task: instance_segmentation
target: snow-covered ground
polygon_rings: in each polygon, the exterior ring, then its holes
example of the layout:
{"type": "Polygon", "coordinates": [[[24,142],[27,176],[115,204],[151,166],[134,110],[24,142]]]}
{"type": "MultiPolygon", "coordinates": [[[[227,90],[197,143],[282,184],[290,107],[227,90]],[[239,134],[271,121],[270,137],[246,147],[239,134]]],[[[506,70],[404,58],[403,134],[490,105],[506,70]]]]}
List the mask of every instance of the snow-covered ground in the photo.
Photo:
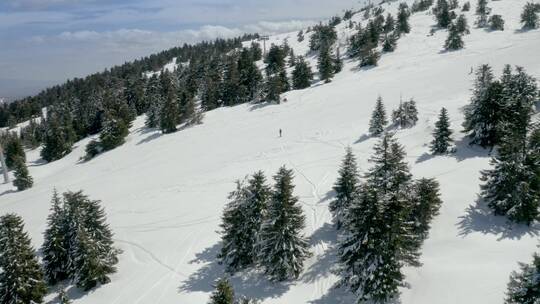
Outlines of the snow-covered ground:
{"type": "MultiPolygon", "coordinates": [[[[540,79],[540,30],[520,32],[519,16],[526,0],[489,1],[494,14],[502,14],[506,21],[506,31],[489,32],[471,27],[471,34],[465,37],[466,49],[450,53],[442,51],[446,30],[429,36],[434,17],[424,12],[411,16],[412,33],[400,39],[396,53],[383,55],[377,68],[359,69],[356,62],[346,61],[344,69],[331,83],[285,94],[288,101],[280,105],[244,105],[207,112],[204,124],[169,135],[145,129],[143,116],[137,119],[125,145],[85,163],[78,162],[90,137],[78,143],[73,152],[62,160],[48,164],[40,162],[38,150],[28,152],[30,171],[36,183],[33,188],[23,192],[14,192],[11,185],[0,185],[0,213],[15,212],[21,215],[36,247],[41,246],[53,188],[61,191],[82,189],[94,199],[102,199],[118,247],[124,251],[111,283],[87,293],[80,293],[74,287],[68,291],[76,303],[139,304],[206,303],[214,281],[223,275],[223,268],[216,263],[215,257],[220,247],[217,231],[228,192],[234,189],[234,181],[258,170],[264,170],[269,178],[283,165],[294,169],[297,194],[307,217],[306,235],[310,237],[314,256],[307,261],[305,271],[297,281],[274,285],[256,273],[243,273],[231,279],[238,294],[258,298],[264,303],[353,303],[348,293],[329,289],[337,279],[330,271],[335,263],[335,232],[331,226],[328,204],[332,196],[331,190],[346,146],[352,146],[362,171],[366,171],[375,140],[366,136],[370,115],[378,95],[382,96],[389,112],[403,99],[416,98],[420,113],[418,126],[397,132],[397,138],[406,148],[408,160],[415,177],[435,177],[440,181],[444,203],[422,251],[423,267],[406,269],[408,288],[402,288],[402,304],[463,303],[488,304],[503,303],[508,277],[519,261],[529,261],[538,243],[540,227],[508,226],[504,218],[498,218],[476,205],[481,170],[489,167],[489,151],[468,146],[461,133],[462,107],[468,103],[473,76],[469,74],[471,68],[489,62],[498,74],[506,63],[525,67],[528,73],[540,79]],[[444,106],[449,110],[458,151],[455,155],[433,157],[428,154],[428,145],[439,110],[444,106]],[[278,137],[280,127],[284,133],[283,139],[278,137]]],[[[289,37],[288,42],[299,55],[307,50],[308,36],[302,44],[296,42],[296,32],[270,38],[275,41],[289,37]]],[[[341,40],[350,33],[341,28],[341,40]]],[[[469,12],[468,18],[471,25],[475,17],[469,12]]],[[[396,3],[391,4],[390,10],[395,11],[396,3]]]]}

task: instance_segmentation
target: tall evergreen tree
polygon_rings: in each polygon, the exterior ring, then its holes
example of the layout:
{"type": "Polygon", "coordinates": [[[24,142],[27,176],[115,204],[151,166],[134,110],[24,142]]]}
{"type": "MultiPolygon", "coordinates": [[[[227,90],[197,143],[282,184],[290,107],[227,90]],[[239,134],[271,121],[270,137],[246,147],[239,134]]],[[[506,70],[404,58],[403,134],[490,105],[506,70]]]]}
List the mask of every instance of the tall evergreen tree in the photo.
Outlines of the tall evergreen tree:
{"type": "Polygon", "coordinates": [[[452,23],[449,28],[448,32],[448,36],[445,42],[444,48],[448,51],[453,51],[462,49],[465,45],[462,36],[462,34],[459,29],[457,25],[452,23]]]}
{"type": "Polygon", "coordinates": [[[146,127],[151,128],[157,128],[160,124],[161,109],[164,102],[164,99],[162,95],[162,87],[158,77],[154,74],[148,81],[148,86],[146,92],[146,102],[148,105],[148,109],[146,113],[147,117],[145,123],[146,127]]]}
{"type": "Polygon", "coordinates": [[[235,297],[233,288],[230,283],[227,279],[223,278],[218,281],[215,287],[215,290],[210,297],[209,304],[235,304],[235,297]]]}
{"type": "Polygon", "coordinates": [[[444,154],[448,152],[451,146],[452,140],[451,136],[453,132],[450,128],[450,123],[448,115],[448,111],[443,107],[441,110],[438,121],[436,122],[435,127],[434,134],[433,132],[434,139],[431,143],[430,149],[432,153],[437,154],[444,154]]]}
{"type": "Polygon", "coordinates": [[[410,101],[400,102],[398,109],[394,110],[392,114],[392,120],[395,125],[402,128],[407,128],[415,126],[418,120],[418,112],[416,107],[416,103],[412,98],[410,101]]]}
{"type": "Polygon", "coordinates": [[[494,14],[496,15],[492,15],[489,19],[489,29],[492,31],[504,31],[505,23],[505,22],[502,16],[500,15],[494,14]]]}
{"type": "Polygon", "coordinates": [[[433,8],[433,12],[438,26],[441,28],[447,28],[451,23],[451,21],[450,8],[447,0],[437,0],[436,6],[433,8]]]}
{"type": "Polygon", "coordinates": [[[43,263],[45,275],[49,283],[53,285],[68,278],[69,277],[68,268],[69,261],[68,242],[68,221],[66,211],[61,200],[61,199],[56,190],[54,190],[51,209],[47,221],[47,227],[44,234],[44,243],[41,250],[43,255],[43,263]]]}
{"type": "Polygon", "coordinates": [[[334,186],[334,190],[336,193],[336,198],[330,203],[329,208],[333,216],[333,220],[336,227],[339,231],[341,229],[347,216],[347,212],[354,201],[359,199],[360,189],[360,180],[356,160],[351,148],[348,146],[346,153],[339,171],[339,176],[334,186]]]}
{"type": "Polygon", "coordinates": [[[173,133],[177,131],[177,126],[180,122],[180,111],[178,103],[178,99],[175,90],[170,90],[167,94],[162,107],[160,114],[159,125],[162,133],[166,134],[173,133]]]}
{"type": "Polygon", "coordinates": [[[411,29],[410,26],[409,22],[410,12],[408,6],[405,2],[399,4],[399,10],[397,16],[397,24],[396,29],[399,34],[405,34],[409,33],[411,29]]]}
{"type": "Polygon", "coordinates": [[[298,198],[294,196],[293,191],[294,187],[293,182],[293,175],[292,171],[282,167],[274,177],[276,183],[269,204],[266,218],[261,228],[259,250],[259,260],[265,271],[272,281],[281,281],[298,278],[303,269],[303,264],[305,259],[311,255],[308,250],[309,246],[307,241],[301,234],[305,226],[305,217],[302,213],[302,209],[298,204],[298,198]]]}
{"type": "Polygon", "coordinates": [[[47,291],[46,285],[43,279],[43,273],[37,259],[35,251],[31,245],[31,241],[28,235],[24,230],[23,220],[18,215],[12,214],[7,214],[0,217],[0,303],[15,304],[42,303],[43,298],[47,291]]]}
{"type": "Polygon", "coordinates": [[[388,122],[386,115],[386,111],[381,97],[380,95],[377,99],[376,105],[371,118],[370,122],[369,133],[373,136],[378,136],[382,134],[388,122]]]}
{"type": "Polygon", "coordinates": [[[414,182],[412,193],[413,204],[409,220],[413,222],[412,229],[413,240],[409,244],[409,251],[414,253],[419,252],[424,241],[428,238],[429,232],[433,218],[437,216],[442,203],[440,196],[440,184],[434,179],[423,178],[414,182]]]}
{"type": "Polygon", "coordinates": [[[532,2],[528,2],[524,7],[521,16],[521,23],[523,24],[523,28],[526,29],[534,29],[538,27],[540,18],[539,18],[538,14],[540,11],[540,5],[536,4],[532,2]]]}
{"type": "Polygon", "coordinates": [[[8,133],[5,141],[3,144],[5,154],[5,158],[6,164],[9,169],[14,169],[17,159],[21,159],[26,162],[26,155],[20,138],[16,134],[12,134],[12,135],[8,133]]]}
{"type": "Polygon", "coordinates": [[[295,68],[292,74],[292,78],[293,88],[298,90],[299,89],[304,89],[310,87],[311,83],[313,79],[313,74],[312,70],[310,66],[302,56],[297,57],[295,68]]]}
{"type": "Polygon", "coordinates": [[[507,296],[504,304],[537,304],[540,297],[540,254],[534,254],[532,263],[530,264],[520,263],[521,272],[512,272],[508,285],[507,296]]]}
{"type": "Polygon", "coordinates": [[[23,191],[32,187],[33,185],[33,179],[30,175],[28,169],[24,160],[20,158],[15,159],[14,170],[14,174],[15,178],[13,182],[13,184],[19,191],[23,191]]]}
{"type": "Polygon", "coordinates": [[[129,133],[128,127],[126,123],[123,119],[114,117],[110,114],[106,114],[104,122],[103,129],[100,135],[100,146],[102,150],[106,151],[111,150],[121,145],[125,142],[125,139],[129,133]]]}
{"type": "Polygon", "coordinates": [[[335,72],[334,65],[334,61],[332,57],[331,51],[329,47],[322,47],[320,50],[318,60],[318,67],[319,75],[320,79],[326,83],[329,83],[333,77],[335,72]]]}
{"type": "Polygon", "coordinates": [[[44,143],[41,152],[41,157],[48,162],[60,159],[61,158],[71,152],[73,142],[75,134],[72,125],[64,121],[55,114],[51,114],[47,119],[45,132],[43,141],[44,143]]]}
{"type": "Polygon", "coordinates": [[[477,2],[476,15],[478,16],[476,22],[478,27],[482,28],[486,26],[487,25],[488,17],[490,10],[487,5],[488,1],[489,0],[478,0],[477,2]]]}

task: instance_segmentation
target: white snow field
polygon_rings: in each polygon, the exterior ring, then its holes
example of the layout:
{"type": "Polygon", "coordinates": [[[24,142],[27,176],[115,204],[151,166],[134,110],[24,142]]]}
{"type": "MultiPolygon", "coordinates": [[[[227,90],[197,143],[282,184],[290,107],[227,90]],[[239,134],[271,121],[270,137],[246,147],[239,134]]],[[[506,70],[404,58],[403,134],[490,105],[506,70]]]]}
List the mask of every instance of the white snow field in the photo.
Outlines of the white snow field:
{"type": "MultiPolygon", "coordinates": [[[[10,185],[0,185],[0,213],[14,212],[22,216],[36,248],[41,246],[54,186],[60,192],[81,189],[92,198],[102,200],[118,247],[122,249],[117,273],[111,276],[112,282],[84,294],[73,287],[67,291],[76,304],[206,303],[216,280],[223,275],[223,267],[217,264],[215,257],[220,248],[219,223],[228,193],[235,189],[234,181],[262,169],[269,178],[283,165],[294,169],[296,190],[307,218],[305,233],[310,239],[314,256],[306,261],[305,270],[298,280],[275,285],[257,272],[240,273],[231,279],[237,294],[257,298],[263,303],[355,303],[348,291],[330,289],[337,278],[331,271],[335,263],[336,232],[332,227],[328,204],[333,195],[331,190],[346,147],[351,145],[363,173],[371,166],[368,162],[375,139],[366,136],[370,116],[378,94],[383,97],[388,112],[397,107],[401,99],[415,98],[419,109],[419,123],[411,129],[397,130],[396,136],[406,148],[407,158],[415,177],[435,177],[441,184],[443,205],[422,250],[421,267],[405,269],[408,287],[401,289],[401,303],[406,304],[492,304],[503,303],[510,271],[518,269],[518,261],[529,262],[539,240],[540,224],[531,227],[511,225],[502,217],[496,217],[476,203],[479,190],[480,170],[489,168],[489,151],[469,146],[461,133],[462,107],[468,103],[474,75],[469,74],[471,68],[489,62],[499,76],[504,64],[524,66],[528,73],[540,80],[540,30],[520,31],[519,16],[526,0],[489,1],[494,14],[502,14],[507,24],[505,32],[490,32],[473,27],[475,2],[467,14],[472,34],[465,36],[466,49],[454,52],[443,52],[442,47],[448,33],[442,30],[428,36],[434,21],[432,14],[424,12],[411,16],[412,32],[400,39],[396,52],[383,55],[378,66],[370,69],[359,69],[357,62],[346,60],[344,70],[329,84],[315,84],[312,88],[283,94],[288,101],[279,105],[249,104],[207,112],[203,124],[168,135],[144,128],[144,116],[137,119],[125,144],[88,162],[79,161],[90,138],[77,143],[73,152],[61,160],[47,164],[39,160],[39,150],[28,151],[30,172],[36,182],[34,188],[19,193],[10,185]],[[442,106],[449,109],[457,147],[455,155],[431,157],[428,153],[433,127],[442,106]],[[282,139],[277,135],[280,128],[284,131],[282,139]]],[[[306,53],[309,37],[302,43],[296,42],[296,32],[272,37],[270,41],[281,42],[285,37],[298,54],[306,53]]],[[[350,33],[344,23],[339,26],[341,43],[350,33]]],[[[395,13],[398,2],[383,6],[395,13]]],[[[53,292],[47,299],[56,304],[53,292]]],[[[316,58],[310,57],[314,69],[316,58]]]]}

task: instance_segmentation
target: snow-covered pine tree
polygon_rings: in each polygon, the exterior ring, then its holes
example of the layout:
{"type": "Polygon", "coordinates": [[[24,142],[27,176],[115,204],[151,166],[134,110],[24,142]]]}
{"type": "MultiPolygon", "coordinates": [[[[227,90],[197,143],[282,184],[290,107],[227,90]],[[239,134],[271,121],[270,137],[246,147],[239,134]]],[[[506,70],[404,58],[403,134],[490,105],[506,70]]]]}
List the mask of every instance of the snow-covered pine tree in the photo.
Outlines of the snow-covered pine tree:
{"type": "Polygon", "coordinates": [[[476,23],[479,28],[481,28],[486,27],[488,19],[487,15],[488,16],[490,12],[490,8],[487,7],[488,0],[478,0],[477,3],[476,11],[477,19],[476,23]]]}
{"type": "Polygon", "coordinates": [[[462,36],[463,35],[459,30],[457,25],[453,23],[449,26],[448,35],[448,36],[445,42],[444,48],[448,51],[452,51],[459,50],[464,48],[464,42],[462,36]]]}
{"type": "Polygon", "coordinates": [[[444,154],[450,151],[451,145],[453,141],[451,137],[453,132],[450,128],[450,121],[448,115],[448,111],[443,107],[440,113],[439,118],[435,125],[435,129],[433,133],[434,139],[431,143],[430,149],[432,153],[437,154],[444,154]]]}
{"type": "Polygon", "coordinates": [[[530,224],[537,219],[540,213],[540,193],[537,186],[538,178],[537,174],[539,165],[535,162],[529,163],[529,152],[527,148],[527,142],[516,132],[508,129],[508,134],[503,137],[498,150],[498,155],[494,156],[491,161],[493,168],[489,170],[482,171],[482,176],[481,180],[485,183],[481,187],[481,195],[484,200],[496,215],[506,215],[511,220],[520,223],[530,224]]]}
{"type": "Polygon", "coordinates": [[[372,114],[369,126],[369,133],[373,136],[378,136],[383,133],[388,122],[386,115],[386,111],[383,102],[381,95],[377,99],[375,108],[372,114]]]}
{"type": "Polygon", "coordinates": [[[465,15],[463,14],[461,14],[457,19],[455,24],[456,26],[457,31],[463,35],[467,35],[470,34],[470,31],[467,19],[465,15]]]}
{"type": "Polygon", "coordinates": [[[31,245],[31,241],[28,235],[24,230],[23,220],[17,214],[7,214],[0,217],[0,303],[13,304],[42,303],[47,290],[43,277],[43,273],[37,259],[35,251],[31,245]]]}
{"type": "Polygon", "coordinates": [[[118,261],[117,255],[119,251],[113,247],[112,233],[106,222],[105,213],[99,201],[91,200],[80,191],[78,192],[68,192],[63,194],[64,200],[64,204],[66,205],[69,219],[69,243],[68,247],[70,258],[69,270],[70,276],[76,283],[78,287],[88,290],[100,284],[105,284],[111,281],[108,275],[116,271],[115,265],[118,261]]]}
{"type": "Polygon", "coordinates": [[[383,32],[386,34],[388,34],[395,30],[396,24],[396,22],[392,14],[388,13],[387,18],[386,16],[385,22],[383,28],[383,32]]]}
{"type": "Polygon", "coordinates": [[[49,215],[47,219],[47,227],[44,234],[44,242],[41,249],[43,256],[43,266],[46,277],[49,283],[53,285],[68,278],[69,274],[68,263],[69,265],[68,238],[68,221],[66,211],[60,197],[55,188],[51,203],[52,204],[49,215]]]}
{"type": "Polygon", "coordinates": [[[451,23],[451,21],[450,8],[447,0],[437,0],[436,5],[433,9],[433,13],[437,22],[437,26],[441,28],[447,28],[451,23]]]}
{"type": "Polygon", "coordinates": [[[411,101],[400,102],[398,109],[394,110],[392,114],[392,120],[393,124],[401,128],[409,128],[415,126],[418,120],[418,113],[414,99],[409,100],[411,101]]]}
{"type": "Polygon", "coordinates": [[[378,62],[380,58],[380,54],[378,50],[376,49],[374,45],[370,44],[368,44],[363,48],[361,49],[360,54],[360,67],[375,66],[377,66],[378,62]]]}
{"type": "Polygon", "coordinates": [[[292,83],[294,89],[304,89],[310,86],[313,79],[313,73],[311,68],[304,58],[303,56],[298,56],[296,62],[295,68],[292,74],[292,83]]]}
{"type": "Polygon", "coordinates": [[[110,114],[105,114],[105,118],[102,131],[100,135],[100,146],[102,150],[107,151],[111,150],[121,145],[125,142],[125,139],[129,133],[128,127],[126,123],[123,119],[115,117],[110,114]]]}
{"type": "Polygon", "coordinates": [[[3,146],[5,154],[5,158],[6,164],[9,169],[14,169],[17,159],[21,159],[26,162],[26,156],[20,137],[15,133],[7,133],[5,142],[3,142],[3,146]]]}
{"type": "Polygon", "coordinates": [[[464,3],[462,7],[462,11],[465,12],[471,11],[470,10],[470,8],[471,6],[469,1],[468,1],[464,3]]]}
{"type": "Polygon", "coordinates": [[[501,99],[502,87],[500,83],[494,79],[491,67],[485,63],[477,69],[476,78],[474,85],[470,104],[465,109],[465,120],[463,124],[464,129],[463,132],[468,134],[470,140],[470,144],[477,144],[485,148],[493,146],[497,144],[500,136],[498,131],[502,120],[504,106],[501,99]]]}
{"type": "Polygon", "coordinates": [[[173,133],[177,131],[177,126],[180,122],[180,111],[178,102],[177,93],[175,89],[169,89],[165,98],[161,109],[159,122],[160,130],[165,134],[173,133]]]}
{"type": "Polygon", "coordinates": [[[408,6],[405,2],[401,2],[399,6],[399,10],[397,14],[397,25],[396,27],[397,33],[401,34],[405,34],[409,33],[411,28],[410,27],[409,21],[410,13],[408,6]]]}
{"type": "Polygon", "coordinates": [[[333,216],[333,221],[337,230],[341,230],[347,216],[348,210],[355,200],[359,199],[360,191],[360,180],[357,163],[354,155],[352,149],[348,146],[346,153],[339,171],[339,176],[333,188],[336,194],[335,198],[329,205],[329,209],[333,216]]]}
{"type": "Polygon", "coordinates": [[[318,67],[319,75],[320,79],[326,83],[330,82],[334,75],[334,61],[331,52],[330,47],[324,46],[320,48],[318,60],[318,67]]]}
{"type": "Polygon", "coordinates": [[[72,303],[67,294],[64,288],[62,288],[59,292],[58,296],[58,300],[59,304],[70,304],[72,303]]]}
{"type": "Polygon", "coordinates": [[[265,272],[272,281],[281,281],[298,278],[303,269],[304,260],[311,255],[308,250],[309,245],[306,239],[302,234],[305,224],[305,217],[303,214],[302,209],[298,204],[298,199],[293,193],[294,188],[292,171],[282,166],[274,177],[275,184],[269,204],[266,217],[261,228],[258,259],[265,272]]]}
{"type": "Polygon", "coordinates": [[[532,2],[529,2],[524,5],[523,11],[521,15],[521,22],[523,25],[523,29],[534,29],[538,27],[540,18],[539,18],[538,14],[540,10],[540,8],[539,10],[540,5],[536,4],[532,2]]]}
{"type": "Polygon", "coordinates": [[[23,191],[32,187],[33,185],[33,179],[30,175],[27,167],[25,161],[21,158],[17,158],[15,159],[14,170],[14,177],[13,184],[18,190],[19,191],[23,191]]]}
{"type": "Polygon", "coordinates": [[[235,300],[235,297],[233,288],[229,281],[225,278],[224,278],[217,281],[215,288],[215,290],[210,297],[209,304],[234,304],[235,300]]]}
{"type": "Polygon", "coordinates": [[[512,272],[506,295],[505,304],[537,304],[540,298],[540,254],[534,254],[532,263],[530,264],[520,263],[521,272],[512,272]]]}
{"type": "Polygon", "coordinates": [[[502,16],[497,14],[495,14],[490,17],[488,21],[489,23],[489,29],[492,31],[504,31],[505,22],[502,16]]]}
{"type": "Polygon", "coordinates": [[[383,52],[391,52],[395,51],[397,44],[397,39],[396,35],[392,34],[387,34],[384,39],[383,42],[382,48],[383,52]]]}
{"type": "Polygon", "coordinates": [[[248,203],[245,207],[245,217],[244,230],[247,236],[245,240],[246,247],[251,248],[251,258],[253,262],[256,262],[258,248],[259,234],[267,212],[270,196],[271,198],[271,188],[267,184],[266,178],[263,171],[258,171],[247,181],[248,203]]]}
{"type": "Polygon", "coordinates": [[[147,115],[145,123],[146,127],[151,128],[157,128],[160,124],[161,109],[164,102],[164,99],[162,95],[162,87],[158,77],[154,74],[148,81],[148,86],[146,92],[146,98],[148,106],[147,115]]]}
{"type": "Polygon", "coordinates": [[[47,122],[45,124],[45,130],[43,140],[43,147],[40,153],[43,159],[49,162],[60,159],[64,156],[71,152],[73,140],[74,140],[75,133],[70,122],[64,122],[64,120],[55,113],[51,113],[47,118],[47,122]]]}

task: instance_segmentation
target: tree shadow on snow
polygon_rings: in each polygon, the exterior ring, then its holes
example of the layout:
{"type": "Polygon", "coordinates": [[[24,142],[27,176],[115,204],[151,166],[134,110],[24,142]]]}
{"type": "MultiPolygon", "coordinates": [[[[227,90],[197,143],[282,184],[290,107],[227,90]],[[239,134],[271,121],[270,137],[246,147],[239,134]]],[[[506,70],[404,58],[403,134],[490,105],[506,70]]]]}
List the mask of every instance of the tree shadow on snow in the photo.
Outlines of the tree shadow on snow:
{"type": "Polygon", "coordinates": [[[217,281],[227,276],[234,288],[235,292],[238,296],[244,296],[258,300],[263,300],[269,298],[276,298],[282,295],[290,289],[290,282],[278,283],[271,282],[263,275],[256,271],[245,271],[230,277],[225,271],[225,267],[219,264],[216,257],[221,249],[221,241],[197,254],[195,259],[189,262],[192,264],[207,263],[185,280],[184,280],[179,288],[179,292],[205,292],[209,293],[214,291],[214,287],[217,281]]]}
{"type": "Polygon", "coordinates": [[[358,138],[360,139],[358,139],[353,143],[355,144],[359,144],[364,142],[372,138],[373,137],[366,133],[365,133],[358,138]]]}
{"type": "Polygon", "coordinates": [[[324,253],[317,256],[316,262],[305,271],[301,278],[302,282],[311,283],[328,276],[332,273],[337,262],[337,235],[335,227],[332,224],[326,223],[312,234],[310,239],[311,251],[319,246],[323,246],[327,247],[324,253]]]}
{"type": "Polygon", "coordinates": [[[18,191],[11,189],[7,189],[9,190],[5,190],[5,191],[0,193],[0,196],[6,195],[8,194],[15,193],[18,191]]]}
{"type": "Polygon", "coordinates": [[[431,153],[425,152],[416,160],[416,164],[428,161],[439,156],[444,156],[453,157],[459,162],[463,161],[470,158],[478,158],[491,157],[491,150],[469,144],[469,138],[465,137],[453,143],[455,144],[454,151],[443,155],[435,155],[431,153]]]}
{"type": "Polygon", "coordinates": [[[352,293],[348,291],[344,288],[340,288],[332,287],[327,293],[320,298],[309,302],[311,304],[345,304],[356,303],[356,297],[352,293]]]}
{"type": "MultiPolygon", "coordinates": [[[[155,132],[139,141],[137,144],[138,145],[144,144],[152,141],[162,136],[164,134],[158,131],[154,130],[155,132]]],[[[151,132],[147,132],[145,133],[149,133],[151,132]]],[[[154,129],[149,129],[152,130],[154,129]]]]}
{"type": "Polygon", "coordinates": [[[30,162],[29,167],[37,167],[42,166],[47,164],[48,162],[43,159],[44,158],[40,158],[36,160],[30,162]]]}
{"type": "Polygon", "coordinates": [[[536,237],[540,236],[540,223],[536,222],[529,226],[510,222],[506,217],[494,215],[492,211],[479,196],[474,205],[470,205],[466,210],[466,214],[462,216],[457,224],[459,231],[459,236],[464,237],[472,233],[479,232],[483,234],[491,234],[499,236],[498,240],[509,239],[514,239],[518,240],[525,236],[531,236],[536,237]]]}

